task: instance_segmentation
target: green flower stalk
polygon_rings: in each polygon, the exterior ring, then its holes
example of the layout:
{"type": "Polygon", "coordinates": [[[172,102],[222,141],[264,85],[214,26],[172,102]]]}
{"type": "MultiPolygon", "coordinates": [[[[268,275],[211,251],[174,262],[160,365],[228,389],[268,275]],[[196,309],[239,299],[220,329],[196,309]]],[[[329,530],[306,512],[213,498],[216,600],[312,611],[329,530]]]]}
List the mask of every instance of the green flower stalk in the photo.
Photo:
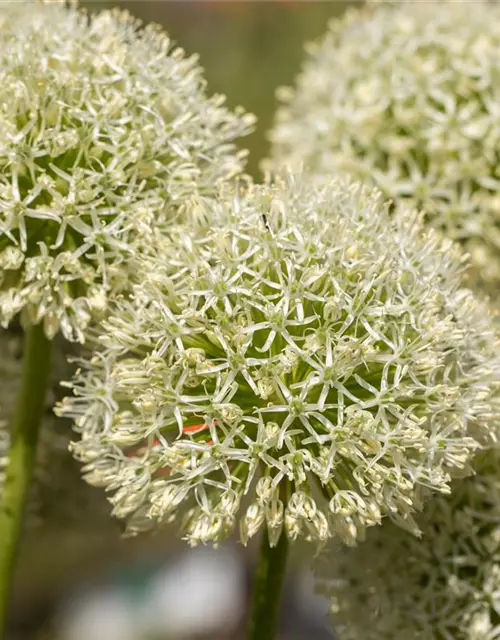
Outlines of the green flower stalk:
{"type": "Polygon", "coordinates": [[[500,618],[500,486],[498,450],[481,456],[477,466],[477,475],[457,482],[450,497],[433,497],[420,519],[422,537],[416,538],[389,523],[370,530],[364,543],[353,549],[339,549],[324,555],[317,567],[321,589],[332,596],[332,617],[340,636],[346,640],[493,640],[498,637],[500,618]]]}
{"type": "MultiPolygon", "coordinates": [[[[73,373],[73,367],[67,363],[67,357],[75,350],[64,340],[56,338],[53,353],[50,379],[40,429],[35,466],[25,515],[26,527],[31,532],[51,532],[54,536],[57,530],[71,531],[72,535],[86,536],[90,528],[106,533],[114,528],[110,521],[106,502],[90,487],[81,481],[81,474],[77,463],[68,453],[71,431],[68,427],[68,422],[54,416],[52,408],[56,398],[60,393],[60,381],[73,373]]],[[[23,361],[23,338],[18,326],[0,332],[0,503],[8,463],[11,440],[10,426],[15,410],[16,398],[19,392],[23,361]]],[[[34,549],[38,545],[34,534],[31,538],[34,549]]]]}
{"type": "MultiPolygon", "coordinates": [[[[29,468],[31,472],[30,485],[25,496],[16,495],[13,502],[22,506],[22,517],[18,521],[22,527],[22,540],[17,554],[18,532],[15,528],[17,520],[10,518],[5,521],[1,510],[0,522],[9,528],[0,532],[0,564],[5,570],[5,563],[14,566],[21,585],[27,578],[32,585],[49,583],[53,586],[58,577],[64,579],[74,560],[74,552],[95,550],[114,543],[119,535],[118,523],[109,518],[109,509],[104,495],[82,481],[79,465],[68,453],[71,430],[67,421],[54,416],[52,409],[56,395],[60,395],[60,380],[71,375],[73,368],[67,364],[65,356],[75,348],[60,336],[54,340],[51,375],[37,435],[37,447],[33,449],[34,459],[29,468]],[[47,555],[47,549],[57,549],[57,566],[54,571],[52,552],[47,555]],[[13,540],[15,544],[8,546],[8,540],[13,540]]],[[[20,391],[23,362],[23,336],[18,326],[4,330],[0,329],[0,505],[3,500],[9,461],[14,451],[13,419],[16,407],[16,398],[20,391]]],[[[10,598],[10,575],[2,573],[1,585],[0,616],[6,615],[10,598]]]]}
{"type": "Polygon", "coordinates": [[[23,526],[24,512],[35,467],[36,454],[40,424],[45,406],[46,391],[50,377],[52,342],[45,336],[42,324],[30,326],[26,331],[20,387],[10,428],[11,440],[9,451],[9,457],[1,499],[0,512],[0,539],[2,543],[0,547],[0,633],[5,632],[6,608],[9,601],[11,581],[14,570],[19,542],[23,526]]]}
{"type": "Polygon", "coordinates": [[[410,210],[391,219],[379,192],[343,183],[320,184],[287,176],[271,186],[250,186],[246,192],[225,191],[206,214],[172,230],[156,260],[146,260],[131,300],[121,299],[103,326],[99,349],[81,362],[81,370],[70,385],[74,392],[57,411],[72,418],[81,437],[73,447],[87,481],[108,491],[115,516],[127,519],[131,533],[180,518],[186,538],[191,544],[221,540],[238,525],[244,543],[265,525],[273,547],[284,532],[292,540],[300,536],[321,543],[332,536],[352,545],[385,516],[414,531],[414,514],[430,491],[449,492],[450,476],[467,474],[469,459],[479,444],[491,440],[498,417],[493,408],[499,373],[498,343],[486,310],[469,291],[458,288],[463,265],[455,247],[431,231],[422,235],[422,219],[410,210]]]}
{"type": "Polygon", "coordinates": [[[376,186],[398,206],[422,208],[429,223],[463,245],[465,251],[471,254],[470,283],[496,298],[500,282],[500,180],[498,150],[500,141],[499,114],[500,89],[499,74],[500,33],[497,28],[500,17],[500,3],[480,1],[474,4],[442,0],[431,2],[368,3],[367,7],[348,12],[342,19],[332,21],[326,36],[308,47],[308,56],[294,89],[285,88],[280,91],[281,104],[272,133],[272,159],[265,164],[269,170],[286,165],[294,169],[302,167],[316,176],[329,176],[344,172],[376,186]]]}
{"type": "Polygon", "coordinates": [[[11,440],[9,428],[9,423],[13,410],[13,400],[17,391],[20,375],[19,357],[18,359],[20,345],[15,335],[10,332],[4,330],[0,330],[0,502],[5,478],[5,474],[8,463],[8,457],[11,440]]]}
{"type": "Polygon", "coordinates": [[[5,326],[21,311],[25,324],[43,323],[46,335],[51,339],[60,329],[67,339],[82,342],[88,322],[105,314],[109,298],[126,288],[136,253],[153,250],[154,240],[172,220],[182,216],[212,194],[218,182],[241,172],[245,152],[236,151],[232,141],[249,132],[255,119],[239,110],[232,114],[223,105],[223,96],[206,97],[204,76],[195,56],[187,58],[181,49],[173,48],[166,34],[154,25],[144,26],[125,12],[115,11],[86,15],[72,3],[69,8],[62,2],[14,2],[0,4],[0,304],[0,322],[5,326]]]}

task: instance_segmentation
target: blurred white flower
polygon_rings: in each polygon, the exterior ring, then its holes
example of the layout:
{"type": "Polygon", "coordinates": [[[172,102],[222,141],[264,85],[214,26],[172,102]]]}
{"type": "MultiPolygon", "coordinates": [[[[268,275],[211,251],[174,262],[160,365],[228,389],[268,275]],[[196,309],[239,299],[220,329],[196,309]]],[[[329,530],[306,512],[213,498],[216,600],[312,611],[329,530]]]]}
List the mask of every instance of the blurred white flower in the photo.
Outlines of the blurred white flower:
{"type": "Polygon", "coordinates": [[[422,529],[421,540],[389,523],[370,529],[364,543],[353,549],[328,550],[317,564],[318,582],[332,598],[332,618],[341,638],[351,640],[495,640],[500,634],[500,481],[498,451],[489,453],[479,461],[477,476],[457,481],[450,497],[433,497],[419,518],[422,529]]]}
{"type": "Polygon", "coordinates": [[[147,631],[147,637],[158,637],[173,639],[209,636],[216,636],[234,629],[243,617],[245,605],[243,565],[237,553],[231,548],[224,547],[216,550],[200,548],[190,550],[171,564],[166,564],[156,575],[149,585],[147,597],[140,613],[143,628],[147,631]]]}
{"type": "Polygon", "coordinates": [[[500,141],[500,33],[497,27],[500,20],[500,3],[480,0],[474,3],[449,0],[431,2],[373,2],[362,8],[349,11],[342,19],[331,21],[328,33],[318,42],[308,46],[308,56],[294,89],[282,88],[279,95],[283,103],[270,136],[273,144],[271,161],[264,163],[270,169],[284,166],[301,167],[324,178],[343,172],[377,186],[398,205],[423,208],[429,223],[462,244],[472,256],[471,281],[497,298],[500,281],[500,178],[498,152],[500,141]]]}

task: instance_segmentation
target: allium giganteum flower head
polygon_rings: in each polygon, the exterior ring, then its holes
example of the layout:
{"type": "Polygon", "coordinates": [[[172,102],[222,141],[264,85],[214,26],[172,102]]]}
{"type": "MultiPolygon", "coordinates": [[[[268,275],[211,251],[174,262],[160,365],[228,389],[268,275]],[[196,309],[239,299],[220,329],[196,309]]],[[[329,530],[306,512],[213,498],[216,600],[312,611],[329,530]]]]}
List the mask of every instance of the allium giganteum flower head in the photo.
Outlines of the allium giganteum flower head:
{"type": "Polygon", "coordinates": [[[477,440],[489,439],[496,417],[493,406],[499,363],[487,313],[469,291],[457,289],[461,269],[455,248],[432,232],[422,237],[420,217],[409,211],[392,221],[379,193],[354,184],[323,184],[287,177],[272,186],[253,186],[245,193],[223,194],[206,217],[172,230],[158,261],[144,265],[144,282],[135,287],[134,300],[123,300],[105,323],[101,349],[88,359],[73,384],[75,397],[67,398],[58,411],[74,418],[82,439],[73,446],[76,456],[83,461],[86,480],[111,492],[115,515],[128,518],[131,531],[172,519],[184,511],[184,530],[191,543],[219,540],[239,522],[244,542],[266,522],[274,545],[283,529],[291,539],[301,535],[319,541],[334,535],[351,544],[385,515],[412,529],[412,514],[430,489],[447,493],[451,474],[464,472],[477,440]]]}
{"type": "Polygon", "coordinates": [[[282,103],[271,135],[273,159],[266,166],[303,166],[317,175],[334,175],[344,171],[380,188],[385,195],[399,203],[424,209],[431,224],[462,244],[472,256],[470,282],[496,296],[500,282],[500,175],[498,162],[500,98],[500,33],[497,28],[500,17],[500,4],[496,2],[458,2],[446,0],[431,2],[369,3],[368,7],[348,12],[344,18],[332,22],[326,36],[308,48],[309,54],[294,89],[282,89],[282,103]]]}
{"type": "Polygon", "coordinates": [[[332,616],[340,637],[349,640],[493,640],[499,637],[500,593],[500,485],[498,451],[487,453],[479,463],[477,476],[459,480],[452,488],[451,497],[432,497],[421,518],[423,536],[420,540],[390,523],[370,529],[364,543],[353,549],[330,552],[320,556],[317,569],[324,579],[319,579],[324,590],[332,596],[332,616]]]}
{"type": "Polygon", "coordinates": [[[240,111],[229,113],[221,96],[207,97],[202,72],[195,57],[186,58],[155,25],[144,27],[126,12],[107,11],[89,16],[64,2],[15,2],[0,4],[0,321],[5,327],[16,314],[23,311],[25,321],[37,323],[43,319],[49,338],[60,329],[68,339],[83,340],[83,331],[91,318],[106,309],[108,296],[126,286],[131,258],[151,245],[153,237],[169,220],[213,193],[216,183],[241,171],[244,154],[235,150],[233,140],[250,131],[254,118],[240,111]]]}

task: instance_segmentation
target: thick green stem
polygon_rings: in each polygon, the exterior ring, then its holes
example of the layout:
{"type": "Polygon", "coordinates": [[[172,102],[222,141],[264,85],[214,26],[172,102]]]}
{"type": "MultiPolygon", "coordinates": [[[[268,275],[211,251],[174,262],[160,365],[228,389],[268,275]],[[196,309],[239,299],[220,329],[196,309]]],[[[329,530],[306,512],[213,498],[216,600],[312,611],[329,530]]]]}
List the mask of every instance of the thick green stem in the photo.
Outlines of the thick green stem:
{"type": "Polygon", "coordinates": [[[5,481],[1,495],[0,516],[0,638],[4,638],[7,612],[18,545],[22,527],[23,515],[34,466],[39,429],[44,410],[45,398],[51,367],[51,343],[44,334],[42,325],[37,325],[26,329],[24,348],[21,386],[18,394],[17,403],[11,427],[11,444],[5,481]]]}
{"type": "Polygon", "coordinates": [[[267,527],[263,534],[260,556],[254,580],[252,609],[249,623],[248,640],[274,640],[276,635],[282,590],[285,574],[288,549],[288,542],[285,532],[281,534],[278,544],[274,547],[270,547],[267,527]]]}

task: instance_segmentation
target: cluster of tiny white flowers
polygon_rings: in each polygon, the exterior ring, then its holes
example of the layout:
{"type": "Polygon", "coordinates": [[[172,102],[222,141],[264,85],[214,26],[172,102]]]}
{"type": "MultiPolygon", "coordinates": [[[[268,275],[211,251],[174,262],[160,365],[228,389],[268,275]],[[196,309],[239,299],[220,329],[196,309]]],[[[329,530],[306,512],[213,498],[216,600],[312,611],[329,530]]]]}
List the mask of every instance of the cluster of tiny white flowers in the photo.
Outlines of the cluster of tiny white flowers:
{"type": "Polygon", "coordinates": [[[354,184],[318,184],[288,176],[271,186],[253,186],[245,193],[224,193],[203,220],[172,229],[158,261],[145,264],[143,283],[135,287],[133,300],[123,300],[102,327],[101,346],[82,365],[72,384],[74,396],[66,398],[57,412],[73,418],[82,438],[74,444],[74,453],[84,464],[85,480],[112,493],[113,514],[128,518],[130,532],[174,519],[179,511],[185,511],[184,530],[191,544],[221,539],[239,522],[244,543],[266,522],[272,545],[284,529],[292,540],[299,535],[319,541],[335,536],[350,544],[386,515],[411,529],[413,513],[429,490],[448,492],[451,473],[465,473],[477,440],[490,437],[487,421],[497,419],[491,405],[499,374],[496,339],[487,312],[468,291],[457,288],[461,269],[456,249],[432,232],[422,236],[421,219],[411,211],[392,220],[379,193],[354,184]],[[242,499],[247,494],[249,505],[244,513],[242,499]]]}
{"type": "Polygon", "coordinates": [[[341,19],[332,22],[323,40],[309,46],[309,55],[294,89],[281,89],[282,102],[271,137],[273,159],[264,166],[303,166],[313,174],[325,176],[343,172],[379,187],[386,197],[423,209],[430,223],[461,243],[472,256],[470,282],[496,297],[500,280],[500,175],[498,157],[500,141],[500,33],[497,27],[500,17],[500,3],[480,1],[474,3],[446,0],[431,2],[368,3],[367,7],[349,12],[341,19]]]}
{"type": "Polygon", "coordinates": [[[223,106],[223,96],[206,97],[202,71],[195,56],[187,58],[155,25],[144,27],[126,12],[110,11],[89,15],[62,2],[18,2],[0,3],[0,322],[5,326],[21,311],[25,322],[43,322],[49,338],[60,330],[67,339],[82,341],[88,321],[106,311],[109,294],[126,287],[134,255],[149,248],[155,234],[161,234],[163,226],[213,193],[217,183],[242,171],[245,152],[237,151],[232,141],[249,132],[255,119],[239,109],[233,114],[223,106]]]}
{"type": "Polygon", "coordinates": [[[332,616],[340,637],[346,640],[496,640],[500,632],[500,486],[498,450],[482,456],[479,462],[477,476],[460,480],[453,485],[451,497],[432,497],[421,517],[422,535],[420,539],[388,523],[370,530],[365,541],[354,549],[341,549],[322,555],[317,567],[321,589],[332,595],[332,616]]]}

